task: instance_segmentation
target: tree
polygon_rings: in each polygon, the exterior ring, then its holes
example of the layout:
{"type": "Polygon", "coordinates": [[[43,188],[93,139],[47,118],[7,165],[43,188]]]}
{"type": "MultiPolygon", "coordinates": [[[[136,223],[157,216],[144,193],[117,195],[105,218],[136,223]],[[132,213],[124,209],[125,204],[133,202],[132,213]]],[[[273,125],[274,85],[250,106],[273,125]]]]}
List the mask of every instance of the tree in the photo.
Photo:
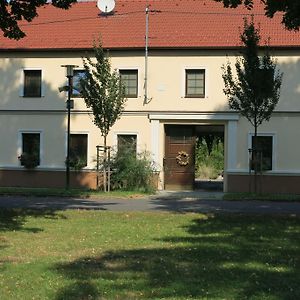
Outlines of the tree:
{"type": "MultiPolygon", "coordinates": [[[[254,142],[253,146],[254,162],[257,162],[257,134],[258,128],[264,121],[268,121],[279,100],[282,77],[283,74],[277,69],[276,64],[269,55],[268,47],[265,47],[265,54],[259,57],[259,45],[260,37],[259,32],[255,27],[253,21],[249,24],[245,19],[244,30],[241,36],[241,40],[244,45],[242,51],[242,57],[237,59],[235,64],[236,74],[236,78],[234,78],[230,62],[223,66],[223,78],[225,85],[224,92],[228,99],[230,109],[238,111],[254,126],[254,142]]],[[[255,163],[254,167],[255,175],[257,174],[257,164],[255,163]]],[[[255,177],[255,193],[256,191],[256,175],[255,177]]]]}
{"type": "MultiPolygon", "coordinates": [[[[272,18],[275,14],[280,12],[283,13],[282,22],[288,30],[299,30],[300,26],[300,1],[296,0],[260,0],[265,6],[265,12],[266,16],[272,18]]],[[[251,9],[253,8],[254,2],[259,0],[213,0],[219,2],[223,2],[224,7],[235,8],[240,5],[244,5],[246,8],[251,9]]]]}
{"type": "MultiPolygon", "coordinates": [[[[20,29],[19,25],[19,21],[24,20],[30,23],[34,18],[38,16],[37,8],[42,6],[50,1],[44,0],[0,0],[0,28],[3,32],[5,37],[18,40],[24,37],[25,33],[20,29]]],[[[77,0],[52,0],[52,5],[59,8],[65,9],[69,9],[73,3],[77,2],[77,0]]]]}
{"type": "Polygon", "coordinates": [[[125,91],[121,81],[119,73],[116,70],[112,71],[109,57],[104,52],[104,51],[100,42],[99,45],[94,47],[94,52],[96,61],[94,63],[90,57],[83,58],[83,63],[86,75],[80,80],[81,94],[85,101],[87,107],[92,109],[93,115],[93,122],[100,130],[104,140],[104,179],[105,191],[106,189],[106,160],[107,136],[111,128],[120,117],[124,109],[126,100],[125,95],[125,91]]]}

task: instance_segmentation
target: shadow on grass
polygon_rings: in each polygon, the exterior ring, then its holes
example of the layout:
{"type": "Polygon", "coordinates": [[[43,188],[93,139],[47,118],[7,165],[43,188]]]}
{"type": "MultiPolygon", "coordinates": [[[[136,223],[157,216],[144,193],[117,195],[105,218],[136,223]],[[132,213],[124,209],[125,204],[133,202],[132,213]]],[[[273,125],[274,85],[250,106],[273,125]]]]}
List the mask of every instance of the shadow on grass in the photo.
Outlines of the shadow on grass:
{"type": "MultiPolygon", "coordinates": [[[[59,214],[52,210],[37,210],[29,209],[13,208],[15,209],[0,208],[0,250],[7,248],[10,246],[5,236],[1,234],[8,231],[14,231],[12,232],[21,231],[26,232],[34,234],[43,231],[43,228],[31,227],[25,227],[26,221],[29,217],[39,218],[56,219],[62,219],[67,218],[63,215],[59,214]]],[[[9,262],[14,264],[15,260],[9,259],[0,260],[0,270],[4,270],[4,265],[9,262]]]]}
{"type": "Polygon", "coordinates": [[[0,232],[11,231],[24,231],[33,233],[37,233],[43,230],[40,228],[28,228],[23,227],[28,217],[41,217],[51,219],[56,219],[67,218],[61,214],[56,213],[54,210],[43,210],[31,209],[13,208],[9,209],[5,208],[0,208],[0,232]]]}
{"type": "Polygon", "coordinates": [[[239,216],[211,216],[206,219],[196,219],[186,228],[187,234],[183,236],[176,236],[158,239],[162,246],[157,248],[125,250],[107,252],[97,257],[83,257],[70,263],[60,263],[55,266],[55,270],[73,283],[57,292],[57,299],[93,299],[97,298],[110,299],[151,299],[155,298],[186,299],[190,298],[231,299],[300,299],[299,281],[300,277],[300,242],[299,238],[300,228],[300,219],[296,218],[249,217],[239,216]]]}

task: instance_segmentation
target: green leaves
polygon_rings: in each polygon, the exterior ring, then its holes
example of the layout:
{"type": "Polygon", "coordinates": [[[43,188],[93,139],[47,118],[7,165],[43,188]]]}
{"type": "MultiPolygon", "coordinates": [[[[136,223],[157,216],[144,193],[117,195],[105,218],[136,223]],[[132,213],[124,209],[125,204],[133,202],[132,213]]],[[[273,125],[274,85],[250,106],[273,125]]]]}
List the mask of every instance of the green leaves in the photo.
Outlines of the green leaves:
{"type": "Polygon", "coordinates": [[[249,24],[245,20],[244,31],[241,36],[241,40],[245,46],[241,52],[243,57],[237,59],[235,65],[236,73],[236,77],[233,76],[232,68],[229,62],[222,68],[223,72],[222,76],[225,84],[224,92],[228,99],[230,109],[236,110],[246,117],[251,124],[256,128],[264,121],[268,121],[279,100],[282,77],[282,73],[276,69],[276,65],[270,56],[267,47],[264,55],[259,56],[259,47],[260,37],[259,32],[255,27],[253,21],[249,24]]]}
{"type": "MultiPolygon", "coordinates": [[[[18,40],[26,36],[26,34],[19,28],[18,22],[23,19],[29,22],[31,22],[34,18],[38,16],[37,8],[46,4],[48,0],[35,0],[27,1],[19,0],[3,1],[0,2],[0,28],[3,32],[5,37],[18,40]]],[[[77,0],[53,0],[51,5],[61,8],[66,9],[70,8],[71,4],[77,2],[77,0]]]]}
{"type": "MultiPolygon", "coordinates": [[[[300,24],[300,1],[290,0],[260,0],[265,6],[265,15],[271,18],[277,13],[283,13],[282,22],[288,30],[299,30],[300,24]]],[[[235,8],[240,5],[244,5],[247,9],[251,10],[254,6],[255,0],[214,0],[217,2],[223,2],[224,7],[235,8]]]]}
{"type": "Polygon", "coordinates": [[[86,74],[80,81],[82,95],[88,108],[91,108],[94,116],[94,124],[100,129],[101,133],[104,138],[108,135],[110,129],[120,117],[124,109],[126,99],[124,95],[124,90],[118,72],[112,71],[109,58],[105,53],[100,42],[99,45],[94,47],[95,61],[88,57],[83,58],[83,63],[86,74]]]}

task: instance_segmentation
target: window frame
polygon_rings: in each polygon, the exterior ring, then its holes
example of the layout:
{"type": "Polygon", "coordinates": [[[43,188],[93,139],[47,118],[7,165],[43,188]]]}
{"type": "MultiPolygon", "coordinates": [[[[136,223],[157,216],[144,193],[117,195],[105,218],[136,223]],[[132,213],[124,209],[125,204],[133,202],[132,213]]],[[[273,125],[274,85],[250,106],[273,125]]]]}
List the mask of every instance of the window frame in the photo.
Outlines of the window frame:
{"type": "MultiPolygon", "coordinates": [[[[87,162],[86,166],[83,167],[83,169],[88,169],[88,168],[90,164],[90,155],[89,157],[90,149],[90,133],[87,131],[71,131],[70,134],[70,138],[72,134],[73,135],[87,135],[87,162]]],[[[66,131],[65,136],[65,159],[67,156],[67,152],[68,134],[66,131]]]]}
{"type": "Polygon", "coordinates": [[[30,67],[26,68],[22,68],[21,70],[20,85],[19,96],[24,98],[29,99],[33,98],[33,99],[45,97],[44,89],[43,76],[43,72],[42,68],[30,67]],[[40,71],[41,75],[40,82],[40,95],[38,96],[29,96],[25,95],[25,72],[28,71],[40,71]]]}
{"type": "MultiPolygon", "coordinates": [[[[185,72],[185,98],[205,98],[205,70],[203,69],[186,69],[185,72]],[[188,85],[189,81],[188,77],[190,74],[194,75],[196,74],[196,75],[200,74],[203,75],[204,79],[203,80],[203,93],[199,94],[195,93],[195,94],[187,92],[189,91],[189,87],[188,85]],[[193,71],[195,73],[193,74],[192,73],[193,71]]],[[[201,88],[196,86],[195,86],[195,88],[201,88]]],[[[195,80],[194,80],[195,82],[197,81],[195,80]]]]}
{"type": "MultiPolygon", "coordinates": [[[[272,165],[272,169],[270,170],[264,170],[264,172],[271,172],[276,171],[277,167],[276,164],[277,158],[276,160],[277,155],[276,151],[277,137],[276,133],[272,132],[261,132],[256,135],[259,137],[272,137],[272,159],[271,163],[272,165]]],[[[254,133],[252,132],[251,131],[248,135],[248,170],[249,168],[250,156],[249,149],[252,149],[252,138],[254,137],[254,133]]],[[[251,169],[251,173],[255,171],[251,169]]]]}
{"type": "Polygon", "coordinates": [[[117,69],[119,73],[121,81],[122,81],[121,76],[122,71],[124,72],[128,71],[128,72],[132,71],[131,72],[135,71],[137,73],[136,80],[137,80],[136,85],[136,94],[134,95],[126,95],[125,93],[125,97],[131,99],[136,99],[140,97],[140,81],[141,83],[140,76],[140,69],[137,67],[121,67],[117,69]]]}
{"type": "Polygon", "coordinates": [[[123,135],[132,135],[136,136],[136,154],[138,154],[140,150],[139,147],[139,136],[138,132],[130,131],[117,131],[119,132],[114,132],[113,142],[114,148],[115,148],[117,152],[118,150],[118,136],[123,135]]]}
{"type": "Polygon", "coordinates": [[[83,69],[77,68],[79,69],[74,69],[73,84],[73,88],[72,92],[71,97],[76,98],[82,98],[82,94],[79,92],[78,94],[74,94],[74,83],[75,73],[77,72],[81,72],[86,73],[86,71],[87,70],[83,69]]]}
{"type": "Polygon", "coordinates": [[[134,153],[136,157],[137,153],[137,135],[135,134],[118,134],[117,137],[117,152],[121,151],[120,150],[119,139],[122,137],[135,137],[135,147],[136,148],[132,147],[132,150],[134,153]]]}
{"type": "MultiPolygon", "coordinates": [[[[40,138],[39,153],[39,165],[36,167],[39,168],[43,165],[43,156],[44,152],[43,147],[44,143],[43,138],[43,132],[42,130],[24,129],[20,129],[19,131],[18,129],[17,148],[17,156],[19,157],[22,155],[23,151],[23,134],[39,134],[40,138]]],[[[23,166],[18,164],[22,169],[23,167],[23,166]]]]}
{"type": "Polygon", "coordinates": [[[181,94],[181,98],[188,99],[203,99],[208,98],[208,78],[209,74],[208,69],[206,66],[184,66],[182,72],[182,79],[181,94]],[[199,70],[204,72],[204,94],[202,95],[191,95],[187,94],[187,71],[193,71],[194,69],[194,71],[199,70]]]}

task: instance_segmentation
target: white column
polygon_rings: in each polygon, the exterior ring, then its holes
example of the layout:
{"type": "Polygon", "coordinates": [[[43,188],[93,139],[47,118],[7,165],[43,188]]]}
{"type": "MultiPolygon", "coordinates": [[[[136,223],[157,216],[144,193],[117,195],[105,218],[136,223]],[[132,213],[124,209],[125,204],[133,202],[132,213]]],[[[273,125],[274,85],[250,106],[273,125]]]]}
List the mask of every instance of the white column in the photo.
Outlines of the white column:
{"type": "Polygon", "coordinates": [[[237,121],[228,121],[227,126],[227,171],[235,170],[236,169],[237,159],[237,121]]]}
{"type": "Polygon", "coordinates": [[[159,165],[159,124],[160,126],[159,120],[151,120],[151,150],[153,157],[154,163],[157,165],[159,165]]]}

